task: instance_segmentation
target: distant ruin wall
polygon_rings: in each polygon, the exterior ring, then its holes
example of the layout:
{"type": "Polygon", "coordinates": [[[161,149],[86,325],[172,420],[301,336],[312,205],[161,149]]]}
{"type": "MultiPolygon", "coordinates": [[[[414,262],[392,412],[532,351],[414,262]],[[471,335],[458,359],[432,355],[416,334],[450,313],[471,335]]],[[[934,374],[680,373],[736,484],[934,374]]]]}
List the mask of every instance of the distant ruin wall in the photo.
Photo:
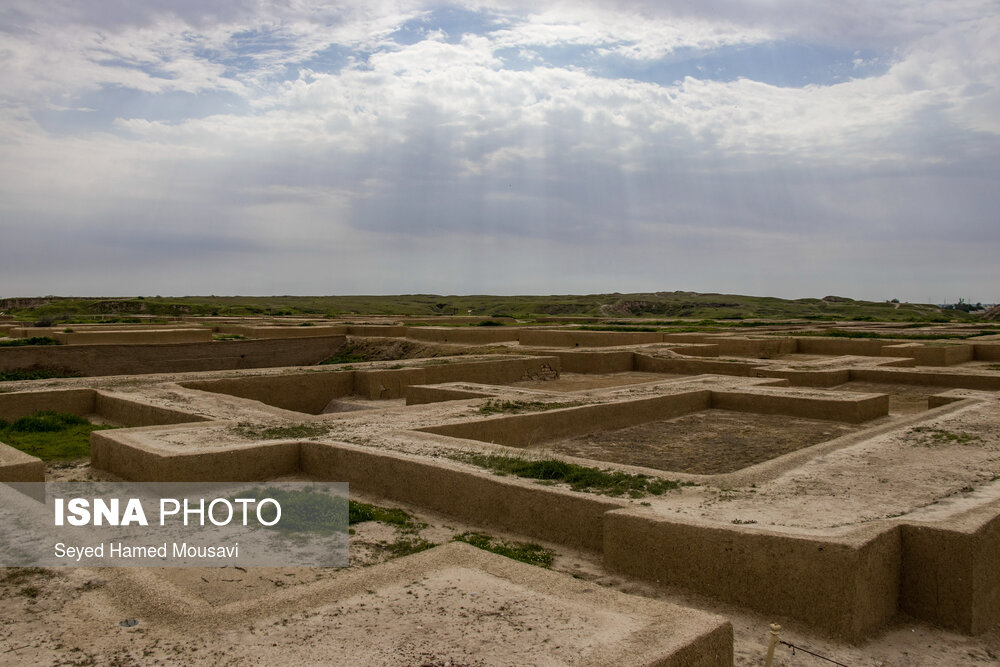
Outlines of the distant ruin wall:
{"type": "Polygon", "coordinates": [[[479,345],[493,343],[517,341],[519,336],[519,330],[515,328],[503,327],[488,327],[466,328],[446,327],[434,328],[408,327],[405,336],[410,339],[431,342],[479,345]]]}
{"type": "Polygon", "coordinates": [[[346,342],[344,335],[291,341],[283,340],[246,340],[160,345],[136,345],[32,346],[0,348],[0,370],[9,370],[35,368],[54,368],[86,376],[180,372],[306,365],[315,364],[335,354],[346,342]]]}
{"type": "Polygon", "coordinates": [[[679,416],[710,407],[711,392],[706,389],[619,403],[601,404],[561,409],[429,427],[417,430],[451,437],[469,439],[508,446],[521,447],[598,431],[622,428],[636,424],[679,416]]]}
{"type": "Polygon", "coordinates": [[[581,331],[567,330],[521,329],[519,340],[521,345],[567,347],[592,347],[642,344],[663,342],[662,333],[656,332],[581,331]]]}

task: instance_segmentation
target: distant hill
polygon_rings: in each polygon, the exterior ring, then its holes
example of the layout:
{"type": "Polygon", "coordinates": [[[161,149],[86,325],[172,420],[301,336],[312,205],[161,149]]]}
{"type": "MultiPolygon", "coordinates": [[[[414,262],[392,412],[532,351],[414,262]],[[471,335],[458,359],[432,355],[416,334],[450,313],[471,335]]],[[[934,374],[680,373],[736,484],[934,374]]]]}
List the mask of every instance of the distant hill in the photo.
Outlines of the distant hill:
{"type": "Polygon", "coordinates": [[[316,316],[387,315],[429,317],[442,315],[511,316],[522,318],[536,318],[546,316],[582,316],[606,319],[622,318],[805,319],[828,320],[929,321],[974,320],[979,318],[960,311],[943,311],[935,305],[862,301],[838,296],[789,300],[769,297],[675,291],[650,293],[529,296],[492,296],[488,295],[448,296],[422,294],[387,296],[255,296],[116,297],[85,298],[52,296],[1,299],[0,312],[22,320],[51,319],[55,321],[95,317],[105,318],[138,315],[166,317],[185,315],[248,316],[316,316]]]}

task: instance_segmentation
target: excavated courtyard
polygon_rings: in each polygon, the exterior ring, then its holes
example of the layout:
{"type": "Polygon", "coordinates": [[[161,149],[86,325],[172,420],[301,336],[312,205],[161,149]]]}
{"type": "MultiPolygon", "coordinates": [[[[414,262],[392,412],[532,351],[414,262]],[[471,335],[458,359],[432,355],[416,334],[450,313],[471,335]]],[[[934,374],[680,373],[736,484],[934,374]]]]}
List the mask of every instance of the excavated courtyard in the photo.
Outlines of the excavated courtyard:
{"type": "MultiPolygon", "coordinates": [[[[121,428],[91,434],[91,460],[47,464],[0,444],[0,481],[103,479],[168,481],[321,480],[351,483],[352,498],[409,511],[415,522],[407,532],[374,521],[355,527],[349,569],[65,569],[2,573],[0,661],[47,664],[75,660],[244,664],[341,656],[345,664],[761,664],[771,621],[784,625],[783,637],[849,664],[980,664],[1000,656],[1000,342],[989,336],[937,345],[885,338],[856,340],[797,335],[794,326],[773,335],[741,336],[506,327],[482,328],[351,325],[288,327],[231,322],[214,324],[215,334],[244,336],[247,340],[211,342],[212,328],[189,324],[155,331],[95,329],[65,336],[64,346],[0,349],[0,369],[56,366],[82,376],[0,384],[0,417],[9,421],[44,409],[70,412],[121,428]],[[640,477],[647,486],[624,491],[520,476],[493,463],[552,460],[640,477]],[[540,545],[554,554],[550,570],[513,561],[453,540],[471,531],[540,545]],[[134,629],[116,626],[126,616],[141,620],[134,629]]],[[[797,664],[786,649],[774,664],[797,664]]]]}

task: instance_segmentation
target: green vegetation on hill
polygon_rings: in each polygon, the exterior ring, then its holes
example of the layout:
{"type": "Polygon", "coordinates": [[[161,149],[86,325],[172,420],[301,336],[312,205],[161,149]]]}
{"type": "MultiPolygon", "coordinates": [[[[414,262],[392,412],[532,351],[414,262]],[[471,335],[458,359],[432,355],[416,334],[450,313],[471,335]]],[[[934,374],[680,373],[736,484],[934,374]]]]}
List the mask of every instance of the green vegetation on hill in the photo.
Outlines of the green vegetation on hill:
{"type": "Polygon", "coordinates": [[[493,296],[485,295],[447,296],[421,294],[386,296],[276,296],[269,297],[215,296],[97,298],[47,297],[0,300],[0,309],[21,320],[64,322],[138,315],[159,317],[194,316],[278,316],[299,315],[332,317],[355,314],[431,317],[435,316],[468,315],[487,317],[512,316],[522,318],[553,316],[683,318],[738,320],[753,318],[802,318],[815,320],[840,319],[892,321],[926,321],[973,320],[978,318],[960,310],[943,311],[934,305],[861,301],[842,297],[808,298],[791,300],[769,297],[683,292],[653,292],[655,293],[528,296],[493,296]]]}

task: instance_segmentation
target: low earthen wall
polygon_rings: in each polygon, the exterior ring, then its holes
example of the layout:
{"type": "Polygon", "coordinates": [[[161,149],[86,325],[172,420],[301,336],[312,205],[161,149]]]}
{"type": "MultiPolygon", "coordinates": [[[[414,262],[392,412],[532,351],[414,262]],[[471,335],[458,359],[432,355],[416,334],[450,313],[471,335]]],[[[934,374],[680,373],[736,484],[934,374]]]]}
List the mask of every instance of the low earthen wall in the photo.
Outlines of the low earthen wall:
{"type": "Polygon", "coordinates": [[[354,390],[353,372],[348,371],[316,371],[302,373],[181,382],[181,386],[192,389],[220,393],[258,401],[283,409],[311,414],[319,414],[332,399],[352,394],[354,390]]]}
{"type": "Polygon", "coordinates": [[[832,395],[828,397],[800,396],[790,392],[771,393],[761,388],[753,392],[712,390],[711,408],[766,414],[774,414],[805,418],[855,423],[860,423],[887,415],[889,407],[889,396],[885,394],[856,394],[832,395]]]}
{"type": "Polygon", "coordinates": [[[718,354],[725,355],[760,358],[765,358],[794,353],[798,350],[796,340],[792,338],[772,338],[766,339],[744,338],[723,338],[719,337],[706,340],[718,345],[718,354]]]}
{"type": "Polygon", "coordinates": [[[965,362],[973,360],[974,354],[974,349],[972,345],[963,344],[927,345],[919,343],[904,343],[900,344],[885,345],[881,351],[881,356],[894,357],[909,357],[915,360],[916,365],[925,366],[946,366],[965,362]]]}
{"type": "Polygon", "coordinates": [[[902,526],[902,566],[900,608],[912,616],[947,628],[974,635],[987,631],[1000,623],[1000,570],[997,566],[997,559],[1000,554],[1000,503],[995,502],[959,520],[942,525],[907,524],[902,526]]]}
{"type": "Polygon", "coordinates": [[[1000,375],[978,375],[959,373],[937,372],[890,368],[882,369],[854,369],[850,370],[851,381],[856,381],[880,383],[892,383],[941,387],[987,390],[995,391],[1000,389],[1000,375]]]}
{"type": "Polygon", "coordinates": [[[240,334],[249,338],[266,339],[290,339],[337,336],[346,336],[348,328],[344,326],[219,326],[219,332],[240,334]]]}
{"type": "Polygon", "coordinates": [[[264,443],[241,448],[227,448],[214,451],[210,450],[187,454],[166,454],[128,445],[115,440],[116,431],[96,431],[91,434],[91,463],[93,467],[109,471],[130,481],[147,482],[179,482],[250,481],[267,480],[299,471],[299,443],[289,442],[264,443]]]}
{"type": "Polygon", "coordinates": [[[589,347],[631,345],[663,342],[662,334],[658,332],[581,331],[565,330],[521,329],[519,339],[520,345],[567,347],[589,347]]]}
{"type": "Polygon", "coordinates": [[[328,480],[349,483],[351,489],[419,506],[480,525],[538,538],[594,552],[600,552],[604,543],[602,532],[604,512],[624,506],[623,502],[592,495],[572,493],[499,477],[486,472],[479,474],[392,453],[380,452],[344,445],[303,442],[301,446],[302,472],[328,480]]]}
{"type": "Polygon", "coordinates": [[[973,345],[974,351],[974,359],[978,361],[1000,361],[1000,344],[980,344],[978,343],[973,345]]]}
{"type": "Polygon", "coordinates": [[[605,352],[545,350],[547,351],[528,351],[527,354],[551,356],[559,358],[561,372],[588,374],[601,374],[633,371],[633,353],[629,351],[611,351],[605,352]]]}
{"type": "Polygon", "coordinates": [[[31,456],[0,441],[0,482],[45,482],[45,465],[39,458],[31,456]]]}
{"type": "Polygon", "coordinates": [[[687,356],[710,357],[715,357],[719,356],[720,350],[720,346],[717,344],[704,343],[706,344],[697,344],[696,343],[679,345],[676,347],[668,347],[670,351],[687,356]]]}
{"type": "Polygon", "coordinates": [[[683,374],[693,375],[704,374],[714,374],[749,377],[754,375],[754,365],[750,363],[721,361],[715,361],[704,359],[680,359],[656,357],[635,352],[634,361],[634,370],[645,372],[683,374]]]}
{"type": "Polygon", "coordinates": [[[86,376],[180,372],[308,365],[317,363],[335,354],[346,342],[345,336],[329,336],[320,338],[310,338],[290,342],[286,340],[244,340],[162,345],[142,345],[32,346],[0,348],[0,370],[40,368],[54,368],[86,376]]]}
{"type": "Polygon", "coordinates": [[[802,370],[757,368],[754,374],[757,377],[782,378],[788,380],[791,386],[812,387],[833,387],[850,381],[850,370],[844,369],[802,370]]]}
{"type": "Polygon", "coordinates": [[[143,403],[99,391],[95,391],[94,411],[102,417],[113,423],[129,427],[137,427],[210,421],[208,417],[143,403]]]}
{"type": "Polygon", "coordinates": [[[86,416],[95,412],[95,398],[96,392],[92,389],[69,389],[65,390],[49,390],[0,393],[0,419],[12,421],[39,411],[47,410],[72,413],[81,416],[86,416]]]}
{"type": "Polygon", "coordinates": [[[446,343],[455,343],[475,345],[504,342],[518,341],[519,330],[515,328],[503,327],[482,327],[468,328],[446,327],[434,328],[408,327],[406,331],[406,337],[413,340],[446,343]]]}
{"type": "Polygon", "coordinates": [[[448,424],[419,429],[424,432],[515,447],[522,447],[603,430],[611,430],[641,423],[675,417],[708,408],[711,400],[711,392],[706,389],[617,403],[581,406],[520,415],[504,416],[454,424],[448,424]]]}
{"type": "Polygon", "coordinates": [[[797,343],[797,352],[803,354],[834,355],[881,356],[881,348],[885,345],[884,341],[869,339],[853,339],[810,337],[800,337],[795,339],[797,343]]]}
{"type": "Polygon", "coordinates": [[[207,328],[196,328],[198,329],[129,330],[107,331],[109,330],[77,331],[69,333],[62,331],[48,335],[66,345],[94,345],[171,344],[207,342],[212,341],[212,330],[207,328]]]}
{"type": "Polygon", "coordinates": [[[900,576],[900,534],[898,528],[842,538],[783,535],[753,530],[672,522],[629,508],[605,514],[604,533],[604,564],[609,570],[640,579],[682,588],[770,614],[793,617],[823,631],[853,640],[860,640],[887,624],[896,613],[900,576]]]}
{"type": "Polygon", "coordinates": [[[442,387],[434,385],[410,385],[405,388],[406,405],[417,405],[456,400],[461,400],[477,398],[490,398],[491,394],[467,390],[442,387]]]}

